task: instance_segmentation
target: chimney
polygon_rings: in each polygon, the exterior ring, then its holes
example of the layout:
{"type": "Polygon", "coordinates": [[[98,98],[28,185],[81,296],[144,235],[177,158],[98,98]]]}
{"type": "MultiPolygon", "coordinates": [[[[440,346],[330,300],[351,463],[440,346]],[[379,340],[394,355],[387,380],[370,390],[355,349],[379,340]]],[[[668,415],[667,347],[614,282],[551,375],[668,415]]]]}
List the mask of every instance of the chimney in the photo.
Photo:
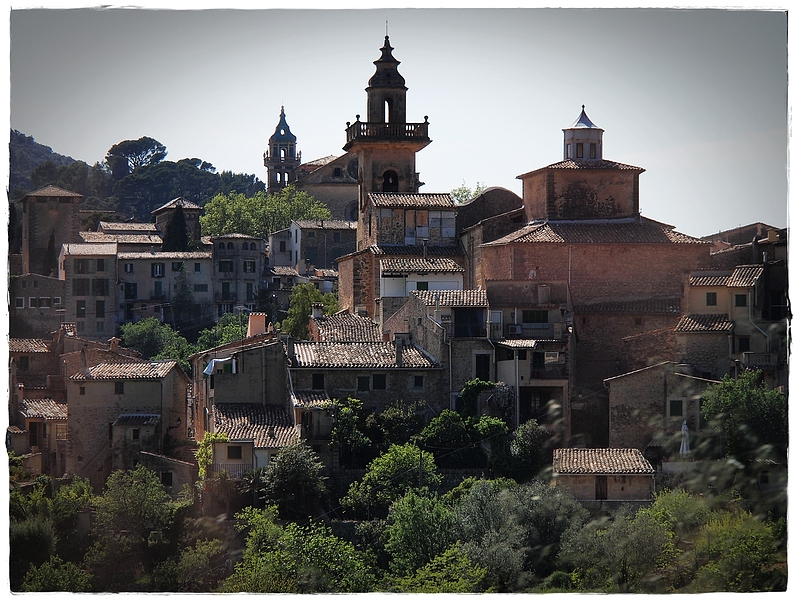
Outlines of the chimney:
{"type": "Polygon", "coordinates": [[[403,340],[399,338],[395,339],[396,359],[396,365],[399,367],[403,365],[403,359],[402,355],[403,349],[403,340]]]}
{"type": "Polygon", "coordinates": [[[324,317],[324,307],[323,303],[313,303],[312,308],[312,316],[314,319],[324,317]]]}
{"type": "Polygon", "coordinates": [[[769,229],[767,232],[767,241],[771,243],[773,242],[777,242],[779,238],[778,233],[775,229],[769,229]]]}
{"type": "Polygon", "coordinates": [[[118,353],[119,349],[119,344],[121,340],[120,339],[116,337],[112,337],[112,338],[108,340],[108,341],[110,345],[110,351],[116,353],[118,353]]]}
{"type": "Polygon", "coordinates": [[[253,312],[249,314],[247,333],[247,338],[267,332],[266,331],[266,320],[267,316],[266,313],[258,312],[253,312]]]}

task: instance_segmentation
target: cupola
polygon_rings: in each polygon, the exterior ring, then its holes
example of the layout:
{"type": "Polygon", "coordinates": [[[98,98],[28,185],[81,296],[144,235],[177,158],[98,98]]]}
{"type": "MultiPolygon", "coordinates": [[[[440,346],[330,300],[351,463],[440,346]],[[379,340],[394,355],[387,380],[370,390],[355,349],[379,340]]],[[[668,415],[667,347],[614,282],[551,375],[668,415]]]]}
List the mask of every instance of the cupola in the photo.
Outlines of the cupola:
{"type": "Polygon", "coordinates": [[[563,129],[564,139],[563,156],[564,160],[602,160],[602,135],[604,130],[598,127],[590,120],[585,111],[586,106],[582,105],[582,110],[578,118],[570,127],[563,129]]]}
{"type": "Polygon", "coordinates": [[[407,89],[404,78],[400,75],[397,69],[400,62],[393,57],[388,35],[386,35],[380,58],[374,62],[376,71],[369,81],[366,90],[368,97],[368,123],[406,123],[406,93],[407,89]]]}

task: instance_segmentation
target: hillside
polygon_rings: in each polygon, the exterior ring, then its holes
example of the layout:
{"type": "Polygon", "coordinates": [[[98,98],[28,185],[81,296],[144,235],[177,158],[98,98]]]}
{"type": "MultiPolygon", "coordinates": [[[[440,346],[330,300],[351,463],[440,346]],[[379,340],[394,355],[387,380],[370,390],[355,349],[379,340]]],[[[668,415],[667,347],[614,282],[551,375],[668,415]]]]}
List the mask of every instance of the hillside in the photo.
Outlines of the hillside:
{"type": "Polygon", "coordinates": [[[21,188],[27,191],[32,191],[33,187],[30,178],[31,173],[35,167],[50,160],[58,167],[71,165],[76,159],[56,153],[49,147],[35,141],[33,137],[12,129],[9,148],[9,190],[13,191],[17,188],[21,188]]]}

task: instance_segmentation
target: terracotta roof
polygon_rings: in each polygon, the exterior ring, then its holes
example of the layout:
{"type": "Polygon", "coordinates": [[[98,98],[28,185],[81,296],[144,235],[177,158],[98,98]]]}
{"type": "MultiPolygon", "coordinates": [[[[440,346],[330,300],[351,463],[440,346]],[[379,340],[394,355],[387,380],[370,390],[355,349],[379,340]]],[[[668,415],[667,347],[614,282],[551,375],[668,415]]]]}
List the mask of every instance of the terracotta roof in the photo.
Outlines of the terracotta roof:
{"type": "Polygon", "coordinates": [[[50,351],[48,345],[44,340],[39,339],[9,338],[9,352],[30,353],[46,353],[50,351]]]}
{"type": "Polygon", "coordinates": [[[256,448],[280,448],[300,439],[298,434],[284,406],[266,405],[251,403],[218,403],[213,406],[212,413],[212,431],[219,433],[226,433],[231,441],[247,440],[252,439],[256,448]]]}
{"type": "Polygon", "coordinates": [[[438,305],[445,307],[488,307],[489,305],[486,290],[424,290],[422,291],[411,291],[410,294],[417,297],[425,306],[429,307],[438,305]]]}
{"type": "Polygon", "coordinates": [[[161,416],[157,414],[145,413],[129,413],[127,414],[120,414],[114,422],[114,426],[138,427],[147,426],[156,426],[161,419],[161,416]]]}
{"type": "Polygon", "coordinates": [[[581,313],[638,313],[661,314],[681,314],[681,308],[680,297],[674,297],[670,298],[649,298],[632,300],[594,303],[576,306],[574,312],[581,313]]]}
{"type": "Polygon", "coordinates": [[[7,433],[12,434],[24,434],[27,432],[24,430],[19,428],[18,426],[14,425],[9,425],[7,428],[7,433]]]}
{"type": "Polygon", "coordinates": [[[339,158],[338,156],[331,155],[324,157],[305,162],[301,164],[298,168],[308,166],[318,167],[323,166],[339,158]]]}
{"type": "Polygon", "coordinates": [[[297,390],[292,393],[291,398],[294,406],[299,408],[310,409],[324,409],[332,406],[332,401],[325,391],[313,390],[297,390]]]}
{"type": "Polygon", "coordinates": [[[105,233],[126,232],[156,233],[158,231],[155,223],[143,223],[121,222],[116,222],[100,221],[99,224],[98,231],[101,231],[105,233]]]}
{"type": "Polygon", "coordinates": [[[733,326],[733,322],[729,318],[727,314],[687,314],[682,317],[674,330],[676,332],[730,332],[733,326]]]}
{"type": "Polygon", "coordinates": [[[535,348],[539,340],[531,339],[501,339],[494,342],[499,346],[510,348],[517,348],[526,349],[535,348]]]}
{"type": "Polygon", "coordinates": [[[752,287],[763,273],[763,265],[739,265],[734,270],[727,283],[728,287],[752,287]]]}
{"type": "Polygon", "coordinates": [[[120,260],[145,259],[180,260],[189,260],[212,259],[212,252],[171,252],[151,251],[149,252],[121,252],[117,255],[120,260]]]}
{"type": "Polygon", "coordinates": [[[289,276],[298,277],[299,275],[295,268],[287,266],[271,266],[267,268],[271,274],[278,276],[289,276]]]}
{"type": "Polygon", "coordinates": [[[46,197],[82,197],[82,195],[76,192],[72,192],[52,185],[49,185],[29,193],[25,196],[46,197]]]}
{"type": "Polygon", "coordinates": [[[633,448],[564,448],[554,449],[553,466],[554,472],[561,474],[653,474],[654,470],[650,463],[645,459],[640,450],[633,448]]]}
{"type": "Polygon", "coordinates": [[[21,401],[19,405],[19,411],[26,418],[38,418],[50,420],[67,420],[67,404],[54,401],[52,398],[32,399],[28,398],[21,401]]]}
{"type": "Polygon", "coordinates": [[[435,194],[431,193],[425,194],[420,193],[414,194],[408,193],[404,194],[400,193],[369,193],[368,197],[373,206],[378,207],[402,207],[433,208],[455,208],[456,206],[450,194],[446,193],[435,194]]]}
{"type": "Polygon", "coordinates": [[[117,244],[112,242],[110,243],[67,243],[63,244],[63,248],[64,254],[72,256],[77,255],[87,255],[91,256],[100,255],[117,255],[117,244]]]}
{"type": "Polygon", "coordinates": [[[381,270],[383,274],[394,273],[423,272],[449,273],[454,272],[465,272],[464,268],[460,266],[453,260],[449,258],[437,257],[429,256],[425,259],[421,257],[417,258],[386,258],[381,260],[381,270]]]}
{"type": "Polygon", "coordinates": [[[88,368],[87,373],[77,372],[69,378],[76,381],[91,380],[145,379],[159,379],[165,377],[172,368],[176,366],[177,362],[173,360],[164,361],[118,362],[104,362],[88,368]]]}
{"type": "Polygon", "coordinates": [[[333,269],[314,268],[315,277],[322,278],[338,278],[338,270],[333,269]]]}
{"type": "Polygon", "coordinates": [[[96,231],[80,231],[80,235],[86,243],[107,243],[146,244],[162,244],[163,241],[160,235],[139,233],[140,234],[122,233],[108,233],[96,231]]]}
{"type": "Polygon", "coordinates": [[[413,346],[403,346],[402,351],[402,365],[398,364],[396,358],[397,351],[394,342],[294,342],[294,348],[296,360],[293,366],[299,368],[395,369],[400,368],[427,369],[435,368],[439,366],[413,346]]]}
{"type": "Polygon", "coordinates": [[[715,272],[706,273],[694,272],[690,275],[689,284],[694,287],[723,287],[727,285],[730,276],[726,273],[724,274],[718,274],[715,272]]]}
{"type": "Polygon", "coordinates": [[[328,342],[344,342],[348,341],[367,342],[381,342],[382,338],[379,325],[371,319],[347,312],[341,312],[336,314],[317,318],[311,317],[318,329],[321,341],[328,342]]]}
{"type": "Polygon", "coordinates": [[[357,221],[335,220],[329,219],[331,220],[295,220],[294,222],[300,229],[328,229],[330,230],[337,229],[356,230],[357,225],[357,221]]]}
{"type": "Polygon", "coordinates": [[[76,323],[72,322],[65,322],[61,324],[66,335],[71,336],[76,336],[77,332],[77,328],[76,323]]]}
{"type": "Polygon", "coordinates": [[[210,236],[212,241],[223,239],[251,239],[255,240],[262,241],[262,238],[257,236],[252,236],[247,234],[239,233],[229,233],[223,234],[210,236]]]}
{"type": "MultiPolygon", "coordinates": [[[[592,170],[597,169],[620,170],[629,170],[643,172],[645,169],[635,166],[604,159],[587,159],[581,160],[571,159],[567,159],[562,161],[548,165],[542,168],[531,172],[532,173],[545,169],[565,169],[592,170]]],[[[531,173],[527,173],[516,178],[523,178],[531,173]]]]}
{"type": "Polygon", "coordinates": [[[201,207],[194,203],[183,198],[176,198],[155,209],[151,212],[153,214],[166,209],[176,208],[177,206],[181,206],[185,209],[201,209],[201,207]]]}
{"type": "Polygon", "coordinates": [[[552,221],[531,223],[514,232],[496,240],[482,245],[487,247],[512,243],[596,243],[615,244],[621,243],[652,244],[688,243],[693,244],[709,244],[696,238],[675,231],[672,226],[645,218],[640,216],[640,219],[627,219],[584,221],[552,221]]]}
{"type": "MultiPolygon", "coordinates": [[[[375,255],[423,256],[424,250],[422,245],[408,245],[400,244],[395,245],[383,244],[381,245],[375,245],[371,246],[366,249],[375,255]]],[[[427,245],[427,257],[442,256],[461,256],[462,254],[458,247],[454,245],[437,246],[427,245]]]]}

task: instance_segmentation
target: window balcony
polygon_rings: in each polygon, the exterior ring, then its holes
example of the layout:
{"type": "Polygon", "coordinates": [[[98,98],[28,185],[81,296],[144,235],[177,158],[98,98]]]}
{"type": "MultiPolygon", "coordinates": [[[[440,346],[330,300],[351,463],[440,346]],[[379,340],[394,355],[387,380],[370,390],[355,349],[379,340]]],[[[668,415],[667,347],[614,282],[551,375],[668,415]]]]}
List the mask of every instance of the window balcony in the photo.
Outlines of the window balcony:
{"type": "Polygon", "coordinates": [[[428,142],[428,121],[421,123],[370,123],[358,121],[348,126],[346,131],[347,139],[347,144],[354,141],[411,140],[423,141],[428,142]]]}

